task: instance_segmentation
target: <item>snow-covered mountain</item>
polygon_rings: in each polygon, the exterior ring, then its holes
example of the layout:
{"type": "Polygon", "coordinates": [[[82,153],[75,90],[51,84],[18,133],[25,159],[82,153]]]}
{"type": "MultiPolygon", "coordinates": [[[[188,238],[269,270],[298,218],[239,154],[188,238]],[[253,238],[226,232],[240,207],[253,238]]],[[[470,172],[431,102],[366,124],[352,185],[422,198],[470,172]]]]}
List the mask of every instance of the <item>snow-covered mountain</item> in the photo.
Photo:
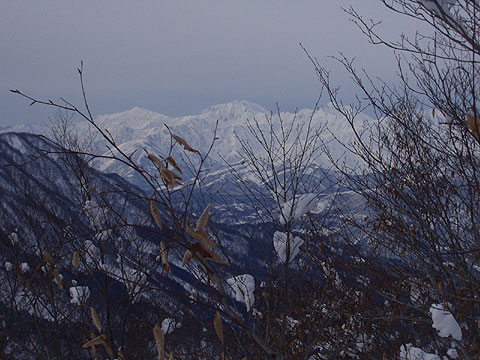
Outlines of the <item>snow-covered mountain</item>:
{"type": "MultiPolygon", "coordinates": [[[[138,107],[119,113],[98,116],[94,119],[101,129],[107,129],[121,150],[126,154],[134,154],[133,159],[148,169],[153,167],[146,157],[145,151],[152,154],[164,156],[168,153],[171,143],[170,133],[165,125],[174,133],[182,137],[194,148],[204,154],[208,149],[215,136],[216,140],[207,164],[219,170],[227,164],[232,165],[242,161],[240,138],[250,144],[258,155],[263,153],[262,147],[247,128],[247,123],[257,121],[261,130],[268,133],[269,129],[268,117],[272,116],[273,131],[280,133],[280,123],[278,114],[272,113],[259,105],[245,101],[235,101],[210,107],[198,114],[181,117],[170,117],[138,107]]],[[[322,139],[335,159],[341,158],[346,151],[340,143],[349,144],[353,138],[353,133],[350,127],[336,112],[332,107],[327,106],[319,109],[312,114],[312,110],[306,109],[300,110],[295,113],[281,112],[280,116],[286,129],[295,121],[295,126],[303,126],[312,116],[312,129],[322,129],[322,139]]],[[[138,185],[142,185],[140,179],[136,178],[133,171],[120,162],[108,159],[98,159],[94,166],[101,171],[118,174],[138,185]]],[[[75,122],[76,130],[82,136],[89,136],[95,132],[87,121],[75,122]]],[[[96,143],[98,152],[109,155],[105,141],[97,137],[96,143]]],[[[315,162],[321,167],[328,167],[327,155],[323,154],[315,162]]],[[[45,127],[31,127],[31,132],[45,132],[45,127]]],[[[177,147],[178,151],[172,154],[178,160],[184,153],[177,147]]],[[[369,116],[365,115],[358,118],[358,122],[370,121],[369,116]]],[[[20,129],[8,128],[2,132],[14,130],[29,131],[24,126],[20,129]]]]}

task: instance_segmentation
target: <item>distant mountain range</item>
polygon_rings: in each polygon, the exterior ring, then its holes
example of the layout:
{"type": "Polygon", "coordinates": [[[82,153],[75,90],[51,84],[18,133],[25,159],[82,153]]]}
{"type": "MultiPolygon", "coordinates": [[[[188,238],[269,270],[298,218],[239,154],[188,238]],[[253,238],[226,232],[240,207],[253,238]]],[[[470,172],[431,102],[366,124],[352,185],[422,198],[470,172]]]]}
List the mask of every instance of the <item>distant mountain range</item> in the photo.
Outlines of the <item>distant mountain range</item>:
{"type": "MultiPolygon", "coordinates": [[[[107,130],[113,137],[121,150],[127,154],[134,154],[133,159],[147,169],[153,169],[152,165],[146,157],[145,151],[157,155],[166,155],[172,142],[166,125],[176,134],[182,137],[194,148],[203,153],[207,151],[214,137],[215,127],[218,121],[215,144],[207,163],[215,170],[221,169],[227,165],[234,165],[242,162],[240,138],[249,143],[259,155],[264,151],[247,128],[247,122],[257,121],[260,129],[265,132],[269,131],[267,117],[273,116],[273,128],[275,132],[280,132],[280,122],[276,113],[272,113],[259,105],[245,101],[236,101],[210,107],[199,114],[180,117],[171,117],[137,107],[124,112],[97,116],[95,120],[99,127],[107,130]]],[[[302,109],[295,113],[283,112],[279,114],[286,128],[294,122],[299,127],[312,117],[312,129],[323,129],[322,138],[334,159],[341,159],[345,153],[345,149],[341,144],[349,144],[353,139],[353,133],[348,123],[340,117],[332,107],[328,106],[319,109],[312,114],[312,110],[302,109]]],[[[93,165],[103,172],[114,173],[121,176],[139,186],[144,185],[131,169],[116,161],[107,159],[98,159],[93,165]]],[[[0,132],[19,131],[48,134],[50,130],[45,126],[24,126],[0,128],[0,132]]],[[[87,121],[76,121],[73,128],[83,137],[96,133],[87,121]]],[[[97,153],[109,155],[105,140],[96,138],[95,144],[97,153]]],[[[330,162],[324,152],[314,162],[321,167],[328,167],[330,162]]],[[[358,117],[359,124],[371,120],[366,114],[358,117]]],[[[174,158],[179,158],[182,154],[177,146],[177,151],[173,153],[174,158]]]]}

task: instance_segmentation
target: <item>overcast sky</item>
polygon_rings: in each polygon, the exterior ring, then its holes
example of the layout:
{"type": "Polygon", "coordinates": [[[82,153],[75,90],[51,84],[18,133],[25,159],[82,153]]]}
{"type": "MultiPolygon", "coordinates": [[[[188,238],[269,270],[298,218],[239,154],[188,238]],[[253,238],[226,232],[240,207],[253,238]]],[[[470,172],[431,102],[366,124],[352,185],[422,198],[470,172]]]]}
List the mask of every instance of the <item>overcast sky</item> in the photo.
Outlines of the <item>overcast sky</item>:
{"type": "Polygon", "coordinates": [[[312,66],[298,44],[302,42],[312,55],[332,69],[334,80],[346,85],[346,75],[327,58],[341,51],[375,74],[394,79],[393,55],[386,49],[368,44],[340,7],[352,5],[365,16],[384,21],[382,30],[395,37],[403,30],[404,21],[391,14],[376,0],[157,0],[153,1],[87,0],[75,1],[25,0],[11,1],[3,0],[0,15],[0,125],[44,121],[52,114],[51,110],[35,106],[29,109],[28,102],[7,91],[16,88],[38,97],[57,99],[62,96],[74,102],[80,102],[80,96],[77,68],[83,59],[87,91],[94,114],[119,112],[138,106],[172,116],[198,113],[209,106],[234,100],[249,100],[272,110],[277,101],[282,110],[292,111],[297,107],[312,107],[319,92],[319,85],[312,66]]]}

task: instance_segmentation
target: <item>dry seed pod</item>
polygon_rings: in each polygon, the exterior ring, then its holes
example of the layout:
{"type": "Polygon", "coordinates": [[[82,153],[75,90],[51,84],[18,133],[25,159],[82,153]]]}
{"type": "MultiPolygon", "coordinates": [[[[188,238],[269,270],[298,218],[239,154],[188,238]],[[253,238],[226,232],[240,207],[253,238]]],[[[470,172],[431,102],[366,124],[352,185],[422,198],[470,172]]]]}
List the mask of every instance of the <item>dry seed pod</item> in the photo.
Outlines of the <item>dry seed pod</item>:
{"type": "Polygon", "coordinates": [[[211,203],[207,205],[207,206],[198,220],[196,225],[196,229],[195,229],[197,232],[204,229],[208,221],[209,216],[211,207],[211,203]]]}
{"type": "Polygon", "coordinates": [[[215,330],[217,335],[219,339],[222,344],[224,343],[223,328],[222,322],[221,318],[220,313],[217,309],[215,312],[214,325],[215,330]]]}
{"type": "Polygon", "coordinates": [[[149,200],[149,204],[150,212],[155,222],[160,230],[162,229],[162,223],[159,210],[154,199],[150,198],[149,200]]]}
{"type": "Polygon", "coordinates": [[[102,328],[101,321],[97,313],[93,307],[90,307],[90,311],[93,322],[98,331],[98,332],[102,332],[102,328]]]}
{"type": "Polygon", "coordinates": [[[163,331],[159,326],[157,323],[153,329],[154,336],[156,344],[158,356],[158,360],[164,360],[165,355],[164,344],[164,335],[163,331]]]}
{"type": "Polygon", "coordinates": [[[161,246],[161,250],[162,268],[166,271],[171,272],[171,270],[168,261],[168,254],[167,249],[164,242],[162,240],[160,244],[161,246]]]}
{"type": "Polygon", "coordinates": [[[78,269],[79,265],[79,251],[75,251],[73,255],[72,262],[72,266],[75,268],[73,269],[78,269]]]}

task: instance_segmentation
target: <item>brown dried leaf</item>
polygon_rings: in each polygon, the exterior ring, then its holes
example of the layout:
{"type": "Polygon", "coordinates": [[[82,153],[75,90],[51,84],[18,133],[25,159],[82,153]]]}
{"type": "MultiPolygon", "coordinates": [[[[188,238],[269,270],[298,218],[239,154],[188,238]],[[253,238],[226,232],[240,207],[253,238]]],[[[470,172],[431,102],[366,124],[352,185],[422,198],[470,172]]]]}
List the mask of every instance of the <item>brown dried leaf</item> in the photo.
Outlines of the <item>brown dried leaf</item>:
{"type": "Polygon", "coordinates": [[[90,307],[90,312],[92,319],[93,322],[98,331],[98,332],[102,332],[102,326],[101,321],[97,313],[93,307],[90,307]]]}
{"type": "Polygon", "coordinates": [[[215,330],[218,337],[221,343],[223,344],[224,342],[223,330],[223,326],[221,318],[220,313],[217,309],[215,312],[214,325],[215,330]]]}
{"type": "Polygon", "coordinates": [[[475,117],[473,115],[469,114],[467,114],[467,126],[477,140],[480,140],[479,132],[480,128],[480,120],[477,116],[476,120],[475,117]]]}
{"type": "Polygon", "coordinates": [[[198,153],[199,151],[190,147],[188,143],[182,138],[179,136],[172,133],[171,134],[171,135],[178,143],[184,147],[184,150],[192,152],[196,152],[198,153]]]}
{"type": "Polygon", "coordinates": [[[110,358],[113,358],[114,354],[112,349],[106,340],[106,337],[102,337],[103,341],[102,343],[106,351],[110,358]]]}
{"type": "Polygon", "coordinates": [[[168,254],[167,249],[164,242],[162,241],[160,242],[161,250],[162,268],[166,271],[171,272],[171,270],[168,261],[168,254]]]}
{"type": "Polygon", "coordinates": [[[197,242],[192,247],[192,249],[198,252],[204,258],[208,260],[211,260],[222,265],[226,265],[227,264],[225,260],[224,260],[214,252],[204,247],[201,243],[197,242]]]}
{"type": "Polygon", "coordinates": [[[126,360],[125,355],[124,357],[123,351],[119,350],[117,353],[119,359],[122,360],[126,360]]]}
{"type": "Polygon", "coordinates": [[[189,261],[193,256],[192,252],[191,251],[187,249],[184,255],[182,262],[182,267],[189,262],[189,261]]]}
{"type": "Polygon", "coordinates": [[[59,273],[58,269],[54,268],[53,273],[53,275],[60,290],[64,290],[63,283],[59,273]]]}
{"type": "Polygon", "coordinates": [[[170,164],[180,173],[182,173],[181,169],[178,166],[176,162],[173,158],[173,157],[170,156],[166,158],[166,161],[170,164]]]}
{"type": "Polygon", "coordinates": [[[102,334],[89,341],[82,345],[83,348],[93,347],[94,348],[99,345],[103,345],[106,340],[106,338],[105,334],[102,334]]]}
{"type": "Polygon", "coordinates": [[[199,218],[196,225],[196,231],[204,230],[205,227],[208,221],[209,215],[210,215],[211,203],[207,205],[207,206],[200,217],[199,218]]]}
{"type": "Polygon", "coordinates": [[[174,360],[173,351],[170,351],[169,356],[169,360],[174,360]]]}
{"type": "Polygon", "coordinates": [[[154,199],[150,198],[149,200],[149,204],[150,212],[153,218],[159,229],[160,231],[162,228],[162,223],[159,210],[154,199]]]}
{"type": "Polygon", "coordinates": [[[153,329],[154,336],[156,344],[158,356],[158,360],[164,360],[165,353],[164,346],[164,335],[163,331],[160,326],[159,328],[158,322],[153,329]]]}
{"type": "Polygon", "coordinates": [[[190,226],[187,226],[187,232],[190,236],[196,240],[201,241],[207,246],[211,248],[216,248],[216,245],[208,234],[208,233],[203,230],[198,231],[194,231],[190,226]]]}
{"type": "Polygon", "coordinates": [[[173,172],[166,168],[163,168],[160,174],[160,178],[162,178],[166,184],[168,188],[172,189],[176,184],[181,185],[181,184],[178,180],[182,180],[182,178],[178,176],[173,172]]]}
{"type": "Polygon", "coordinates": [[[72,266],[75,268],[73,269],[78,269],[79,265],[79,251],[75,251],[73,255],[72,262],[72,266]]]}
{"type": "Polygon", "coordinates": [[[44,249],[42,249],[42,254],[45,261],[52,267],[54,266],[54,261],[51,255],[44,249]]]}
{"type": "Polygon", "coordinates": [[[148,154],[148,158],[156,165],[162,170],[166,168],[162,161],[154,155],[150,154],[148,154]]]}

